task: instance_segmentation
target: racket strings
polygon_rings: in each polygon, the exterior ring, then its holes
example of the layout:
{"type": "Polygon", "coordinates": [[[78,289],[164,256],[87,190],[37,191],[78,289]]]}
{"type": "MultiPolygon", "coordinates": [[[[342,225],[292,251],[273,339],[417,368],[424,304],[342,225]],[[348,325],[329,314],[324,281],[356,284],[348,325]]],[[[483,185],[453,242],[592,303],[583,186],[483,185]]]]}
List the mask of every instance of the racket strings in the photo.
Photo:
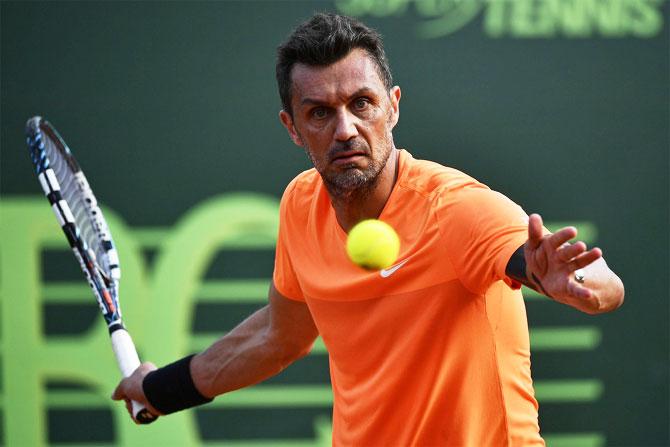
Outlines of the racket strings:
{"type": "Polygon", "coordinates": [[[109,272],[110,269],[106,254],[92,220],[90,204],[86,202],[86,194],[76,177],[75,173],[70,166],[59,148],[51,141],[47,138],[48,143],[44,146],[48,157],[51,161],[51,167],[61,187],[61,194],[63,198],[69,206],[75,221],[76,225],[79,229],[81,239],[85,242],[87,248],[91,249],[95,256],[96,261],[103,272],[109,272]]]}

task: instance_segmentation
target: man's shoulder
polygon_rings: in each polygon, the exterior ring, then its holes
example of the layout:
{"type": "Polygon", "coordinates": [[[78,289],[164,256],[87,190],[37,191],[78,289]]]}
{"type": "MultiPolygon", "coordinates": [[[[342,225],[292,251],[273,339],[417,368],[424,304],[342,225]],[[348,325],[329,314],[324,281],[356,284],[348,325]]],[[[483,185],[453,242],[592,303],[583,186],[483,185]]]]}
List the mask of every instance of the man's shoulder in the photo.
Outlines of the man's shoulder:
{"type": "Polygon", "coordinates": [[[312,168],[302,172],[295,177],[293,179],[287,186],[282,197],[282,204],[288,207],[298,209],[305,209],[304,206],[311,201],[320,186],[322,181],[320,176],[316,169],[312,168]]]}
{"type": "Polygon", "coordinates": [[[501,193],[493,190],[474,178],[456,169],[444,166],[431,161],[411,159],[407,164],[408,170],[404,178],[405,187],[418,192],[430,200],[432,209],[436,212],[440,221],[448,218],[450,225],[459,226],[469,226],[468,222],[472,222],[478,219],[487,219],[492,222],[500,216],[505,220],[526,226],[527,216],[520,206],[501,193]]]}
{"type": "Polygon", "coordinates": [[[293,195],[309,194],[315,191],[318,187],[321,181],[321,177],[314,167],[302,172],[295,176],[287,186],[284,195],[288,194],[293,195]]]}
{"type": "Polygon", "coordinates": [[[406,165],[406,173],[402,176],[401,185],[406,188],[411,189],[427,197],[432,197],[438,194],[442,194],[446,192],[451,192],[465,188],[487,188],[486,186],[467,174],[457,169],[443,165],[434,161],[417,159],[408,154],[406,165]]]}

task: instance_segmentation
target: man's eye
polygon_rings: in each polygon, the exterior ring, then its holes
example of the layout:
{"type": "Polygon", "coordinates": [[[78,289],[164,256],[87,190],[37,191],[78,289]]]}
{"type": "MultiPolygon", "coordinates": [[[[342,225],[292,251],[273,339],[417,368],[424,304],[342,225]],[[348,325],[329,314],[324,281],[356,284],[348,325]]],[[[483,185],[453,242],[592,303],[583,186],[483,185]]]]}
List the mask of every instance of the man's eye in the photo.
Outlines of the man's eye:
{"type": "Polygon", "coordinates": [[[327,110],[325,108],[319,107],[314,109],[313,109],[311,113],[314,118],[321,119],[325,118],[328,114],[327,110]]]}
{"type": "Polygon", "coordinates": [[[364,109],[369,105],[370,101],[366,98],[357,98],[354,104],[356,109],[358,110],[362,110],[364,109]]]}

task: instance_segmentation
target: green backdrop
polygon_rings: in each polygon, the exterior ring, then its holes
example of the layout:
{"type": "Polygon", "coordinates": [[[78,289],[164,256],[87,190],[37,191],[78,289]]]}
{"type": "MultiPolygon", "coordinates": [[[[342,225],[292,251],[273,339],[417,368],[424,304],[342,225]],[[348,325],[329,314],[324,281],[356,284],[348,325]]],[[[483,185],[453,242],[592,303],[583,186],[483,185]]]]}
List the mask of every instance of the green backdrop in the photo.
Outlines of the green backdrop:
{"type": "Polygon", "coordinates": [[[58,128],[76,154],[110,220],[122,261],[121,299],[128,323],[143,357],[162,364],[205,346],[263,304],[272,268],[278,199],[292,176],[309,167],[307,157],[291,143],[278,121],[279,101],[274,79],[274,50],[293,27],[315,11],[338,11],[358,16],[383,33],[396,82],[402,87],[401,118],[395,133],[396,144],[416,156],[459,168],[513,198],[529,212],[540,212],[551,225],[577,224],[585,241],[603,248],[607,261],[626,283],[626,303],[616,313],[591,317],[525,291],[533,352],[533,369],[543,434],[552,446],[668,446],[668,272],[669,4],[661,0],[343,0],[332,2],[1,2],[0,277],[0,439],[6,445],[157,445],[308,446],[329,444],[331,401],[326,350],[319,342],[312,354],[267,383],[218,398],[212,405],[168,417],[149,427],[135,427],[108,398],[118,378],[102,320],[32,173],[23,135],[24,122],[32,115],[42,114],[58,128]]]}

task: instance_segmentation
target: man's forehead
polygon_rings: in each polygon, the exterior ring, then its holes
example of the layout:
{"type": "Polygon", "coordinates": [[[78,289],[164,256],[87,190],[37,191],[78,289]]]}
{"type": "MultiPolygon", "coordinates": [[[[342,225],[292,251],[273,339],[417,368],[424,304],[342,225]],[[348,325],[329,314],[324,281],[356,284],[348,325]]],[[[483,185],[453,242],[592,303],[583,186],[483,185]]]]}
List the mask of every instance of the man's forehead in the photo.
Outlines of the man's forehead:
{"type": "Polygon", "coordinates": [[[378,72],[376,64],[365,50],[359,49],[354,49],[345,57],[328,66],[313,66],[300,63],[295,64],[291,73],[293,100],[301,101],[303,97],[324,97],[335,94],[339,95],[356,92],[363,88],[384,91],[385,87],[378,72]]]}

